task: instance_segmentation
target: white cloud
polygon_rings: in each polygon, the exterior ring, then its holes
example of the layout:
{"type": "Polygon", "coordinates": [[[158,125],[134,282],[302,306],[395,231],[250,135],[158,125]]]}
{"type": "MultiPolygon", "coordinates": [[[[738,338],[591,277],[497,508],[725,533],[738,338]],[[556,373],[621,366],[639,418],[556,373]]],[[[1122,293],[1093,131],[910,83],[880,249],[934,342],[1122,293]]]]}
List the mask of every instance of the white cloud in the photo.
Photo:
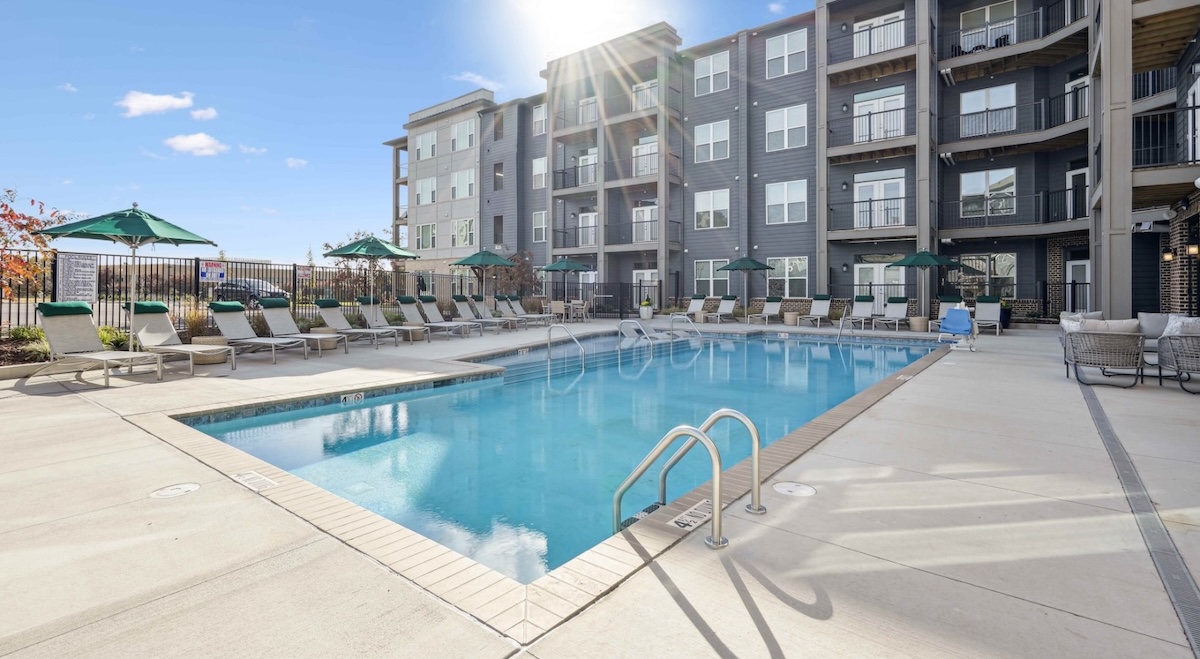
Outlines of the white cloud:
{"type": "Polygon", "coordinates": [[[255,147],[239,144],[238,147],[240,152],[244,154],[255,155],[264,155],[268,150],[264,147],[255,147]]]}
{"type": "Polygon", "coordinates": [[[192,118],[197,120],[204,121],[211,120],[217,118],[218,114],[217,110],[211,106],[207,108],[194,110],[190,112],[192,118]]]}
{"type": "Polygon", "coordinates": [[[65,179],[62,181],[62,185],[70,185],[74,182],[73,181],[72,179],[65,179]]]}
{"type": "Polygon", "coordinates": [[[93,113],[87,113],[81,117],[84,119],[89,121],[94,119],[96,115],[93,113]]]}
{"type": "Polygon", "coordinates": [[[56,89],[66,92],[73,93],[78,92],[78,89],[68,82],[57,86],[56,89]]]}
{"type": "Polygon", "coordinates": [[[196,133],[188,135],[178,135],[164,140],[165,145],[178,152],[189,153],[195,156],[214,156],[229,150],[229,146],[221,143],[215,138],[205,133],[196,133]]]}
{"type": "Polygon", "coordinates": [[[782,2],[773,2],[769,3],[767,7],[769,12],[773,14],[783,14],[785,11],[785,4],[782,2]]]}
{"type": "Polygon", "coordinates": [[[141,148],[140,153],[144,156],[152,159],[159,160],[165,160],[165,157],[161,155],[149,150],[145,148],[141,148]]]}
{"type": "Polygon", "coordinates": [[[130,118],[148,114],[155,114],[167,112],[172,110],[185,109],[193,105],[193,93],[184,91],[179,96],[168,95],[157,95],[136,91],[129,91],[125,97],[116,103],[117,106],[125,108],[124,117],[130,118]]]}
{"type": "Polygon", "coordinates": [[[264,207],[260,210],[265,214],[270,215],[277,215],[279,211],[276,209],[268,207],[264,207]]]}
{"type": "Polygon", "coordinates": [[[462,72],[449,77],[453,80],[466,82],[493,91],[497,91],[504,86],[500,83],[473,72],[462,72]]]}
{"type": "Polygon", "coordinates": [[[288,168],[297,169],[304,168],[308,164],[308,160],[293,157],[289,157],[285,159],[285,163],[288,168]]]}
{"type": "Polygon", "coordinates": [[[135,45],[131,45],[127,48],[131,54],[139,54],[145,52],[145,48],[135,45]]]}

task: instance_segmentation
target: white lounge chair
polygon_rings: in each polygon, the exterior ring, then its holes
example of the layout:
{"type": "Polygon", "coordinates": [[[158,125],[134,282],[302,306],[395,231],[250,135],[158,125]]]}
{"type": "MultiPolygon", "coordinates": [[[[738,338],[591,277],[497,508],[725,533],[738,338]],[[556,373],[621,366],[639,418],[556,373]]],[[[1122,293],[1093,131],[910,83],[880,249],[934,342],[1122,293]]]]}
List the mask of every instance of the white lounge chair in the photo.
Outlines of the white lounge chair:
{"type": "Polygon", "coordinates": [[[323,356],[322,342],[330,340],[341,344],[348,355],[349,337],[344,334],[335,333],[331,334],[309,333],[301,332],[296,324],[291,312],[289,299],[284,298],[263,298],[259,301],[261,308],[261,312],[273,337],[282,338],[302,339],[316,344],[319,358],[323,356]]]}
{"type": "Polygon", "coordinates": [[[363,338],[369,338],[372,344],[378,350],[379,338],[393,337],[395,346],[399,346],[399,330],[392,328],[355,328],[344,315],[339,302],[334,299],[316,299],[315,302],[320,316],[327,326],[333,328],[337,333],[347,335],[351,341],[363,338]]]}
{"type": "Polygon", "coordinates": [[[747,314],[746,318],[747,324],[751,323],[754,318],[761,318],[765,324],[769,324],[769,320],[773,317],[782,319],[780,311],[783,297],[771,296],[765,299],[763,310],[759,313],[751,314],[747,314]]]}
{"type": "Polygon", "coordinates": [[[457,323],[464,326],[460,331],[464,331],[466,336],[470,336],[471,330],[477,329],[482,337],[483,329],[482,324],[472,320],[466,320],[458,321],[452,320],[448,321],[443,318],[442,313],[438,306],[436,296],[421,295],[418,299],[423,313],[428,320],[435,322],[457,323]]]}
{"type": "Polygon", "coordinates": [[[463,323],[442,321],[440,312],[431,319],[427,320],[421,312],[417,298],[410,296],[398,296],[397,301],[406,322],[422,326],[430,334],[436,332],[445,334],[447,338],[456,333],[464,337],[470,333],[470,327],[463,323]]]}
{"type": "MultiPolygon", "coordinates": [[[[501,313],[499,317],[491,315],[491,310],[486,307],[484,295],[472,295],[470,299],[472,303],[469,305],[476,319],[485,321],[490,320],[500,320],[506,323],[508,328],[515,330],[521,325],[528,329],[528,319],[518,318],[507,304],[503,305],[509,309],[509,314],[501,313]]],[[[497,308],[498,314],[501,310],[501,306],[497,301],[497,308]]]]}
{"type": "Polygon", "coordinates": [[[898,332],[900,324],[908,325],[908,308],[909,302],[908,297],[896,296],[887,298],[885,306],[884,315],[881,317],[875,317],[872,321],[872,328],[874,329],[881,323],[886,327],[891,326],[898,332]]]}
{"type": "Polygon", "coordinates": [[[1001,310],[1002,304],[999,296],[980,296],[976,298],[975,317],[975,321],[976,327],[980,330],[988,328],[995,328],[996,336],[999,336],[1002,330],[1001,323],[1001,310]]]}
{"type": "MultiPolygon", "coordinates": [[[[430,332],[426,331],[422,324],[404,325],[396,325],[390,324],[381,308],[381,301],[377,298],[364,296],[357,298],[359,307],[366,323],[371,329],[390,330],[404,333],[407,339],[411,342],[424,336],[426,341],[430,342],[430,332]]],[[[418,313],[415,320],[420,321],[421,317],[418,313]]]]}
{"type": "Polygon", "coordinates": [[[266,348],[271,350],[272,362],[277,363],[277,349],[299,347],[303,348],[304,359],[308,359],[308,345],[306,340],[293,338],[259,337],[250,325],[245,313],[245,309],[239,301],[217,301],[209,303],[209,308],[221,334],[225,336],[231,346],[249,348],[251,352],[266,348]]]}
{"type": "Polygon", "coordinates": [[[498,334],[501,328],[508,328],[513,325],[506,320],[501,318],[485,318],[477,317],[474,312],[469,303],[469,298],[462,295],[453,295],[452,297],[459,317],[465,321],[475,323],[480,326],[482,334],[482,328],[489,327],[495,328],[498,334]]]}
{"type": "Polygon", "coordinates": [[[813,323],[815,327],[819,328],[822,320],[832,323],[829,317],[831,302],[831,296],[818,294],[813,296],[809,314],[800,316],[799,320],[807,321],[813,323]]]}
{"type": "Polygon", "coordinates": [[[943,321],[948,310],[955,307],[962,302],[961,296],[939,296],[939,314],[937,319],[930,321],[928,331],[931,332],[936,329],[939,329],[943,321]]]}
{"type": "MultiPolygon", "coordinates": [[[[553,314],[545,313],[529,313],[523,307],[519,295],[510,295],[505,298],[509,305],[517,316],[535,322],[543,322],[548,325],[553,319],[553,314]]],[[[501,298],[497,296],[498,304],[501,298]]]]}
{"type": "MultiPolygon", "coordinates": [[[[168,314],[169,310],[165,303],[153,301],[135,303],[135,312],[131,317],[133,331],[137,338],[138,344],[147,351],[162,353],[166,355],[187,355],[189,363],[189,375],[194,375],[195,357],[199,355],[204,356],[228,356],[232,370],[236,370],[236,352],[233,346],[186,344],[182,343],[168,314]]],[[[129,304],[123,305],[128,313],[129,304]]]]}
{"type": "Polygon", "coordinates": [[[736,318],[733,315],[737,300],[737,296],[731,295],[726,295],[722,297],[717,311],[705,314],[705,321],[719,323],[725,320],[736,322],[736,318]]]}
{"type": "Polygon", "coordinates": [[[676,311],[671,313],[671,316],[683,316],[694,317],[694,314],[698,313],[702,313],[707,297],[705,294],[697,294],[692,296],[686,311],[676,311]]]}
{"type": "Polygon", "coordinates": [[[860,322],[860,328],[865,330],[865,323],[874,320],[874,303],[875,299],[873,295],[859,295],[854,298],[851,310],[849,316],[851,327],[856,322],[860,322]]]}
{"type": "Polygon", "coordinates": [[[71,360],[78,360],[87,365],[77,370],[86,370],[97,364],[101,365],[104,375],[104,386],[109,387],[109,369],[128,366],[131,372],[134,365],[151,364],[156,366],[157,378],[161,382],[163,374],[162,353],[154,353],[108,350],[100,340],[97,328],[92,319],[92,308],[85,302],[59,302],[55,303],[38,303],[37,308],[39,321],[50,347],[52,365],[71,360]]]}

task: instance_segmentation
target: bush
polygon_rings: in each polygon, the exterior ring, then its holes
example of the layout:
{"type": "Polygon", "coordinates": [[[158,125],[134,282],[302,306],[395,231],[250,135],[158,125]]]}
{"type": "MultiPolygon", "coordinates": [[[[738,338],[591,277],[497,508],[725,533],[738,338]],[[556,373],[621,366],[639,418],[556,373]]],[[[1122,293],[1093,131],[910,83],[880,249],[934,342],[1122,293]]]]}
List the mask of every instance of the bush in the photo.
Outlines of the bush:
{"type": "Polygon", "coordinates": [[[39,362],[50,361],[51,350],[47,341],[43,339],[39,339],[28,342],[20,347],[22,351],[28,358],[32,362],[39,362]]]}
{"type": "Polygon", "coordinates": [[[128,347],[128,333],[111,326],[101,326],[98,331],[101,342],[107,346],[112,350],[126,350],[128,347]]]}
{"type": "Polygon", "coordinates": [[[189,295],[185,297],[184,310],[180,318],[190,337],[201,336],[216,334],[215,329],[210,326],[209,310],[193,296],[189,295]]]}
{"type": "Polygon", "coordinates": [[[21,343],[39,341],[45,341],[45,336],[43,330],[37,326],[20,326],[9,329],[9,338],[17,342],[21,343]]]}
{"type": "Polygon", "coordinates": [[[252,328],[259,337],[270,337],[271,333],[264,316],[260,313],[256,313],[250,316],[249,321],[252,328]]]}

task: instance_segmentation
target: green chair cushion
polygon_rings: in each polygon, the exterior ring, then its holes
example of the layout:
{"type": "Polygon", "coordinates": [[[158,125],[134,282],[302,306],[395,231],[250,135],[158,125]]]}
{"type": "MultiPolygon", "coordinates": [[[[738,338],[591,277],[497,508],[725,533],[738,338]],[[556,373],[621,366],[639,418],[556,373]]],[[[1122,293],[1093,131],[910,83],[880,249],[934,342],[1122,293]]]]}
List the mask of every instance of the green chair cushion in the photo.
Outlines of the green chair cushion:
{"type": "Polygon", "coordinates": [[[38,312],[47,317],[52,316],[81,315],[91,315],[92,311],[90,306],[87,302],[79,301],[71,302],[48,302],[38,303],[37,308],[38,312]]]}
{"type": "Polygon", "coordinates": [[[888,303],[907,303],[909,298],[901,296],[890,296],[886,299],[888,303]]]}
{"type": "Polygon", "coordinates": [[[244,312],[245,309],[241,303],[236,301],[216,301],[208,303],[209,309],[216,313],[231,312],[244,312]]]}
{"type": "Polygon", "coordinates": [[[940,302],[945,303],[952,303],[956,304],[963,301],[961,296],[940,296],[939,298],[940,302]]]}
{"type": "Polygon", "coordinates": [[[876,298],[872,295],[856,295],[854,298],[854,302],[873,302],[876,298]]]}
{"type": "Polygon", "coordinates": [[[521,299],[519,295],[513,294],[509,295],[507,299],[510,301],[515,301],[520,302],[521,299]]]}
{"type": "Polygon", "coordinates": [[[778,302],[782,302],[783,298],[780,296],[769,296],[766,298],[766,302],[771,303],[778,302]]]}
{"type": "Polygon", "coordinates": [[[320,299],[316,299],[315,303],[318,308],[337,308],[341,306],[338,301],[334,299],[326,298],[322,298],[320,299]]]}
{"type": "Polygon", "coordinates": [[[726,295],[721,297],[722,300],[736,300],[738,296],[734,295],[726,295]]]}
{"type": "Polygon", "coordinates": [[[1001,302],[1001,298],[998,296],[991,296],[986,295],[982,296],[977,296],[977,303],[997,303],[1001,302]]]}
{"type": "MultiPolygon", "coordinates": [[[[135,314],[146,314],[169,313],[169,308],[165,303],[160,301],[140,301],[134,304],[135,310],[135,314]]],[[[129,303],[123,303],[123,308],[128,311],[129,307],[129,303]]]]}
{"type": "Polygon", "coordinates": [[[455,294],[457,295],[452,295],[452,299],[457,302],[464,302],[468,301],[468,297],[463,295],[459,295],[455,294]]]}
{"type": "Polygon", "coordinates": [[[426,295],[420,295],[419,300],[423,303],[436,303],[438,299],[434,296],[426,295]]]}
{"type": "Polygon", "coordinates": [[[261,298],[259,301],[261,307],[265,309],[268,308],[290,308],[290,303],[288,299],[284,298],[261,298]]]}
{"type": "Polygon", "coordinates": [[[703,294],[696,294],[691,297],[691,299],[696,300],[708,299],[707,298],[707,296],[703,294]]]}
{"type": "Polygon", "coordinates": [[[356,301],[361,305],[377,305],[381,303],[380,299],[376,297],[366,296],[361,296],[356,298],[356,301]]]}
{"type": "Polygon", "coordinates": [[[471,299],[476,302],[483,302],[485,298],[481,295],[476,294],[471,296],[471,299]]]}
{"type": "Polygon", "coordinates": [[[816,294],[811,297],[815,301],[827,301],[832,299],[832,295],[822,294],[816,294]]]}
{"type": "Polygon", "coordinates": [[[416,297],[405,295],[397,297],[397,301],[401,304],[416,304],[417,301],[416,297]]]}

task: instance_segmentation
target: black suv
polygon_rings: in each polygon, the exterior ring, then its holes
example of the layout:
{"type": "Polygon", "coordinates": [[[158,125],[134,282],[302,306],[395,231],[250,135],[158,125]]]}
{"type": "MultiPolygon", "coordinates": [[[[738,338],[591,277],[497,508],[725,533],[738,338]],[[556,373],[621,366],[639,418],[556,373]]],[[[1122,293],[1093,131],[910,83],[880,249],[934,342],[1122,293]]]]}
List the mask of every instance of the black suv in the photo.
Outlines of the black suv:
{"type": "Polygon", "coordinates": [[[256,279],[232,279],[220,283],[215,288],[212,295],[216,301],[240,301],[250,308],[258,308],[260,298],[289,298],[288,293],[268,282],[256,279]]]}

